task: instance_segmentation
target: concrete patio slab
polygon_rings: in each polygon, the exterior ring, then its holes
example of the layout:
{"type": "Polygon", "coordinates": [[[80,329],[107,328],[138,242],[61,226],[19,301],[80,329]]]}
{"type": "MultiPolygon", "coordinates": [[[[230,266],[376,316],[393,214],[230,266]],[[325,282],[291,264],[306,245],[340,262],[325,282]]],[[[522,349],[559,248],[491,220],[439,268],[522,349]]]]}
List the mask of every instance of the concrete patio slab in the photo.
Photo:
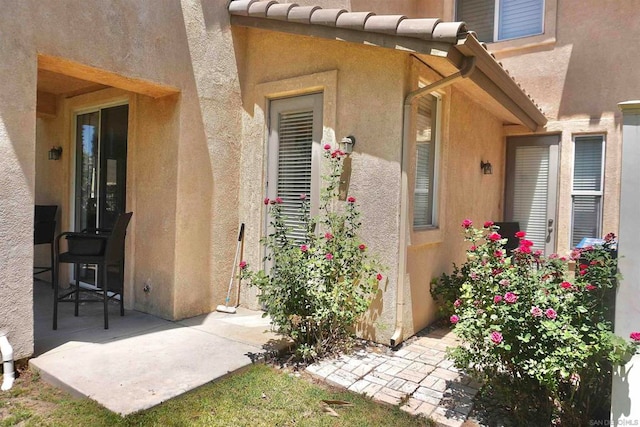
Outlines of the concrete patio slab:
{"type": "Polygon", "coordinates": [[[58,331],[51,330],[52,292],[47,284],[37,282],[34,286],[34,296],[36,357],[30,360],[30,365],[39,371],[43,379],[78,396],[90,397],[114,412],[125,415],[149,408],[247,366],[266,351],[280,348],[287,343],[269,329],[269,320],[262,317],[260,312],[239,309],[236,314],[212,313],[177,322],[169,321],[136,311],[128,311],[120,318],[117,303],[110,307],[110,330],[103,329],[101,304],[83,304],[79,317],[73,317],[73,304],[60,304],[58,331]]]}

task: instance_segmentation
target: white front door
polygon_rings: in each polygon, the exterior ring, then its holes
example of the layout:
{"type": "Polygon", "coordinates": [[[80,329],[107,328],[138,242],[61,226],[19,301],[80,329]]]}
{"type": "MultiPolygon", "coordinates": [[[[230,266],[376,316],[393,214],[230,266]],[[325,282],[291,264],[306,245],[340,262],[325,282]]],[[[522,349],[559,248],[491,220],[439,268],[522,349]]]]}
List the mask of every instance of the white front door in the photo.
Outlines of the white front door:
{"type": "Polygon", "coordinates": [[[521,230],[527,232],[527,238],[534,243],[534,249],[543,250],[546,256],[556,251],[556,245],[558,166],[558,153],[559,135],[543,136],[512,137],[507,139],[507,160],[505,216],[504,221],[518,222],[521,230]]]}

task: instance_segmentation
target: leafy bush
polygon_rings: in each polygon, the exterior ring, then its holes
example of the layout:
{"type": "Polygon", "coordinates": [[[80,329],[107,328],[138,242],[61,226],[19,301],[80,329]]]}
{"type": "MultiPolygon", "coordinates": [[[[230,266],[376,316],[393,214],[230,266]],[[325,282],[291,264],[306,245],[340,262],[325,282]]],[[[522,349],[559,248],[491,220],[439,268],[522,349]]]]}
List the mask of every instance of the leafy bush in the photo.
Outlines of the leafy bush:
{"type": "Polygon", "coordinates": [[[534,413],[550,422],[566,425],[587,425],[588,421],[607,408],[597,407],[607,401],[612,365],[622,364],[634,351],[633,345],[613,334],[606,304],[617,283],[617,260],[613,253],[614,235],[608,235],[603,245],[574,251],[571,258],[576,261],[576,274],[569,272],[568,259],[554,255],[545,258],[540,251],[534,251],[524,232],[518,232],[519,246],[509,257],[504,248],[506,241],[491,221],[480,230],[473,227],[470,220],[463,221],[465,239],[472,244],[467,251],[467,261],[455,272],[455,277],[435,283],[432,290],[435,295],[458,294],[452,305],[454,311],[450,318],[455,333],[464,343],[449,352],[457,367],[466,371],[487,384],[494,391],[498,391],[524,423],[534,413]]]}
{"type": "Polygon", "coordinates": [[[241,277],[260,290],[259,299],[277,330],[292,339],[298,356],[307,361],[344,348],[349,344],[356,324],[368,309],[378,289],[378,282],[383,279],[380,264],[370,256],[366,245],[358,239],[357,233],[361,224],[359,211],[354,197],[349,197],[345,203],[338,201],[338,191],[344,154],[340,150],[331,151],[329,145],[325,145],[324,156],[329,163],[329,174],[323,177],[324,185],[321,191],[318,217],[310,217],[310,204],[306,195],[300,195],[300,212],[303,224],[302,237],[295,238],[287,226],[280,197],[274,200],[264,199],[269,210],[270,228],[269,235],[261,240],[267,251],[265,259],[269,268],[265,270],[251,271],[245,261],[241,263],[241,277]]]}

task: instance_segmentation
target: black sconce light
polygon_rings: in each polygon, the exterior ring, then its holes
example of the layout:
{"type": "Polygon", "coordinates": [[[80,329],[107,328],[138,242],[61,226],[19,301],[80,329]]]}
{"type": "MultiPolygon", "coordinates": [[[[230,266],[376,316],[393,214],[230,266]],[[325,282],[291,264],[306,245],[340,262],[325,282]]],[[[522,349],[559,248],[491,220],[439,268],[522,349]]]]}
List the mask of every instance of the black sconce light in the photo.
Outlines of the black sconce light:
{"type": "Polygon", "coordinates": [[[62,151],[62,147],[58,146],[56,147],[54,146],[49,150],[48,155],[48,159],[51,160],[59,160],[61,157],[62,151]]]}
{"type": "Polygon", "coordinates": [[[492,166],[490,162],[485,162],[481,160],[480,167],[484,175],[485,174],[492,174],[492,166]]]}
{"type": "Polygon", "coordinates": [[[346,137],[343,137],[340,143],[341,152],[342,151],[346,154],[351,154],[353,150],[353,146],[355,145],[356,141],[355,137],[351,135],[350,135],[346,137]]]}

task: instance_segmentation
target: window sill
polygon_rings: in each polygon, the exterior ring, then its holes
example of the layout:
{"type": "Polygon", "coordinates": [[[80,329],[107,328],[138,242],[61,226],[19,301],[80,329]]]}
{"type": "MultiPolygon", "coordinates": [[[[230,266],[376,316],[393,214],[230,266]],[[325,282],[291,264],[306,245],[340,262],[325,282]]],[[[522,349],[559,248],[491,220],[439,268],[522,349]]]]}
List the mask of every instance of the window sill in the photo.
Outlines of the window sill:
{"type": "Polygon", "coordinates": [[[412,229],[410,246],[414,247],[433,244],[442,243],[443,239],[443,231],[440,227],[434,226],[416,228],[412,229]]]}
{"type": "Polygon", "coordinates": [[[556,43],[556,37],[544,34],[534,36],[530,36],[521,38],[489,43],[487,45],[488,50],[499,59],[505,57],[519,55],[533,51],[552,48],[556,43]]]}

